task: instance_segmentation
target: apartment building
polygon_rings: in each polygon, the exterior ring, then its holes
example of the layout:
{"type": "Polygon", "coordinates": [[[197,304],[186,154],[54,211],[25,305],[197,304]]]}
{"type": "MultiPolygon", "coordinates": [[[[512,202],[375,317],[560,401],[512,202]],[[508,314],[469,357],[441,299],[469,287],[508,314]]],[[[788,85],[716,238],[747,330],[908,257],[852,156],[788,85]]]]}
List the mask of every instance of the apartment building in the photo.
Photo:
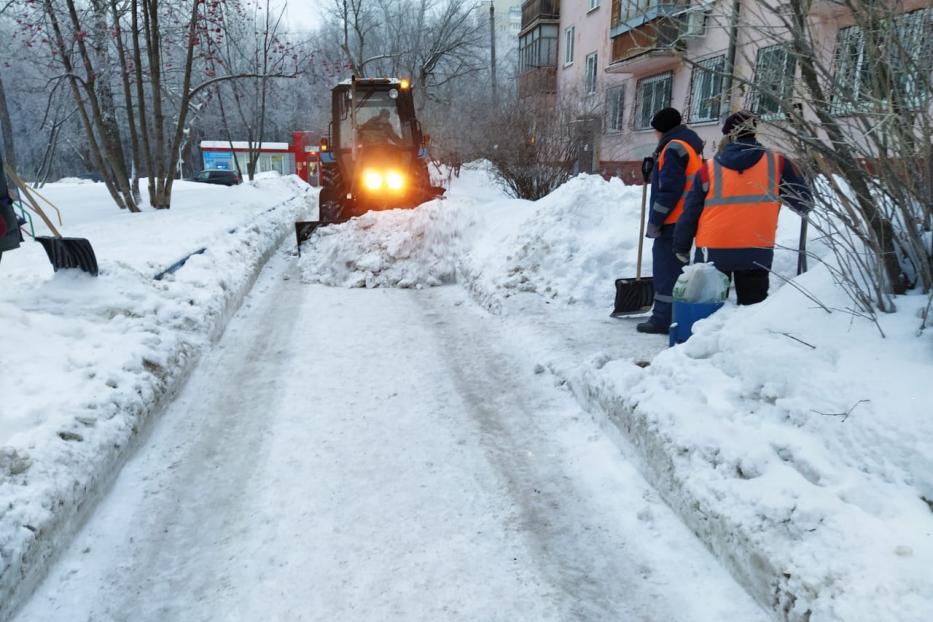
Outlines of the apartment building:
{"type": "MultiPolygon", "coordinates": [[[[770,0],[527,0],[523,4],[523,36],[529,52],[521,67],[520,94],[527,96],[536,93],[556,94],[555,105],[577,107],[582,145],[589,148],[577,169],[622,177],[627,183],[640,183],[640,159],[653,153],[657,141],[649,122],[656,111],[671,105],[681,110],[685,123],[697,132],[706,143],[704,157],[713,157],[721,137],[721,120],[735,110],[749,109],[780,124],[781,101],[749,87],[749,83],[767,85],[767,92],[781,94],[783,102],[802,97],[797,64],[780,42],[789,5],[770,0]]],[[[812,0],[808,15],[823,67],[833,67],[836,83],[847,89],[857,89],[869,68],[864,61],[865,39],[841,0],[812,0]]],[[[904,17],[898,28],[907,27],[917,41],[916,54],[931,54],[933,14],[930,0],[890,1],[904,17]]]]}
{"type": "Polygon", "coordinates": [[[618,107],[613,111],[609,110],[611,95],[621,93],[622,78],[618,75],[606,73],[605,68],[611,57],[612,45],[608,35],[610,24],[612,0],[564,0],[561,7],[557,83],[560,104],[575,109],[576,117],[574,131],[578,145],[577,151],[579,155],[575,168],[578,172],[596,172],[600,170],[600,163],[606,124],[612,124],[614,119],[618,119],[618,107]]]}

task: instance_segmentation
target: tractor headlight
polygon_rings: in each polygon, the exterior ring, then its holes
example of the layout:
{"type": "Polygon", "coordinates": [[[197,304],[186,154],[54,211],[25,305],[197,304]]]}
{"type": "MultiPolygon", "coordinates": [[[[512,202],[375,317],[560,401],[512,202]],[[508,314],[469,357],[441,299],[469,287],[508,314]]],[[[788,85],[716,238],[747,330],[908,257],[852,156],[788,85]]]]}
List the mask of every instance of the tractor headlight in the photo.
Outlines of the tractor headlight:
{"type": "Polygon", "coordinates": [[[395,191],[402,190],[405,184],[405,179],[399,172],[395,171],[389,171],[386,175],[386,184],[390,189],[395,191]]]}
{"type": "Polygon", "coordinates": [[[366,188],[373,191],[378,190],[383,186],[384,181],[382,173],[372,170],[364,171],[363,178],[363,182],[366,188]]]}

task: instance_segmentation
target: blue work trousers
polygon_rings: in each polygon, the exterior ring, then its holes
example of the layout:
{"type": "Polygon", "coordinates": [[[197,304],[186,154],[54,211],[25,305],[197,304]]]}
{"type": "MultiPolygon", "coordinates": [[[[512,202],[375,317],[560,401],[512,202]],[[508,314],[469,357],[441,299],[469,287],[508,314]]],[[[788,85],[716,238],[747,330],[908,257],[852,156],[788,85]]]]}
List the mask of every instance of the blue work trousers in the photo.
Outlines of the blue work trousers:
{"type": "Polygon", "coordinates": [[[673,248],[673,225],[664,225],[661,230],[661,235],[654,239],[652,251],[653,263],[653,281],[655,293],[654,304],[650,322],[661,327],[669,327],[672,321],[672,291],[677,279],[680,275],[684,264],[676,258],[673,248]]]}

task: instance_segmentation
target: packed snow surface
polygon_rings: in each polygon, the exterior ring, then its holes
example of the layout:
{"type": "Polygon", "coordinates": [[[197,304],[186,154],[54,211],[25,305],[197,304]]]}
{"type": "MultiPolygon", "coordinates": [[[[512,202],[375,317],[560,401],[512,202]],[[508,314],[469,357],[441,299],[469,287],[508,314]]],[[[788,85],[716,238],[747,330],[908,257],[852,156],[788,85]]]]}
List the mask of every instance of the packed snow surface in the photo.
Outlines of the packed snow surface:
{"type": "Polygon", "coordinates": [[[129,464],[98,511],[17,620],[24,622],[71,620],[176,620],[465,621],[654,620],[660,622],[764,622],[766,616],[663,503],[567,392],[534,369],[508,323],[474,306],[459,288],[367,291],[304,285],[298,277],[292,254],[274,258],[227,332],[153,430],[151,439],[129,464]]]}
{"type": "Polygon", "coordinates": [[[0,594],[0,618],[9,604],[7,593],[21,578],[33,576],[56,547],[52,540],[69,529],[68,522],[107,479],[160,397],[176,382],[218,331],[248,288],[255,272],[291,225],[297,210],[305,208],[308,187],[294,177],[227,188],[213,185],[176,182],[172,209],[131,214],[116,208],[102,184],[50,184],[40,191],[62,210],[64,235],[89,238],[101,265],[99,279],[73,270],[54,273],[41,247],[29,240],[17,251],[4,253],[0,267],[0,323],[4,333],[0,359],[0,594]],[[157,282],[153,276],[198,250],[179,271],[157,282]]]}

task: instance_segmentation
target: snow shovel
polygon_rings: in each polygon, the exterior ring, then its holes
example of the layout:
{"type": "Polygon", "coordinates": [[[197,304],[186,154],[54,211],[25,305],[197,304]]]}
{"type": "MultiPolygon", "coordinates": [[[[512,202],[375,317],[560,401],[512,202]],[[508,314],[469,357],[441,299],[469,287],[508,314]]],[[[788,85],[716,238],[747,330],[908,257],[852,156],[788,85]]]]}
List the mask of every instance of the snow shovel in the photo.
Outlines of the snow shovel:
{"type": "Polygon", "coordinates": [[[7,175],[17,187],[21,195],[29,204],[30,210],[34,212],[42,219],[53,235],[49,236],[33,236],[34,240],[42,245],[55,271],[77,268],[93,276],[98,276],[99,272],[95,253],[89,241],[83,238],[64,238],[38,203],[27,185],[8,165],[3,165],[7,175]]]}
{"type": "Polygon", "coordinates": [[[642,277],[641,273],[645,226],[647,193],[650,174],[654,163],[651,157],[643,159],[642,170],[644,181],[641,202],[641,213],[638,244],[638,252],[635,278],[624,278],[616,279],[615,284],[616,291],[614,309],[610,316],[616,318],[645,312],[652,307],[654,299],[654,292],[653,277],[642,277]]]}
{"type": "Polygon", "coordinates": [[[296,221],[295,225],[298,254],[299,258],[301,255],[301,244],[309,239],[317,228],[321,225],[321,221],[296,221]]]}

